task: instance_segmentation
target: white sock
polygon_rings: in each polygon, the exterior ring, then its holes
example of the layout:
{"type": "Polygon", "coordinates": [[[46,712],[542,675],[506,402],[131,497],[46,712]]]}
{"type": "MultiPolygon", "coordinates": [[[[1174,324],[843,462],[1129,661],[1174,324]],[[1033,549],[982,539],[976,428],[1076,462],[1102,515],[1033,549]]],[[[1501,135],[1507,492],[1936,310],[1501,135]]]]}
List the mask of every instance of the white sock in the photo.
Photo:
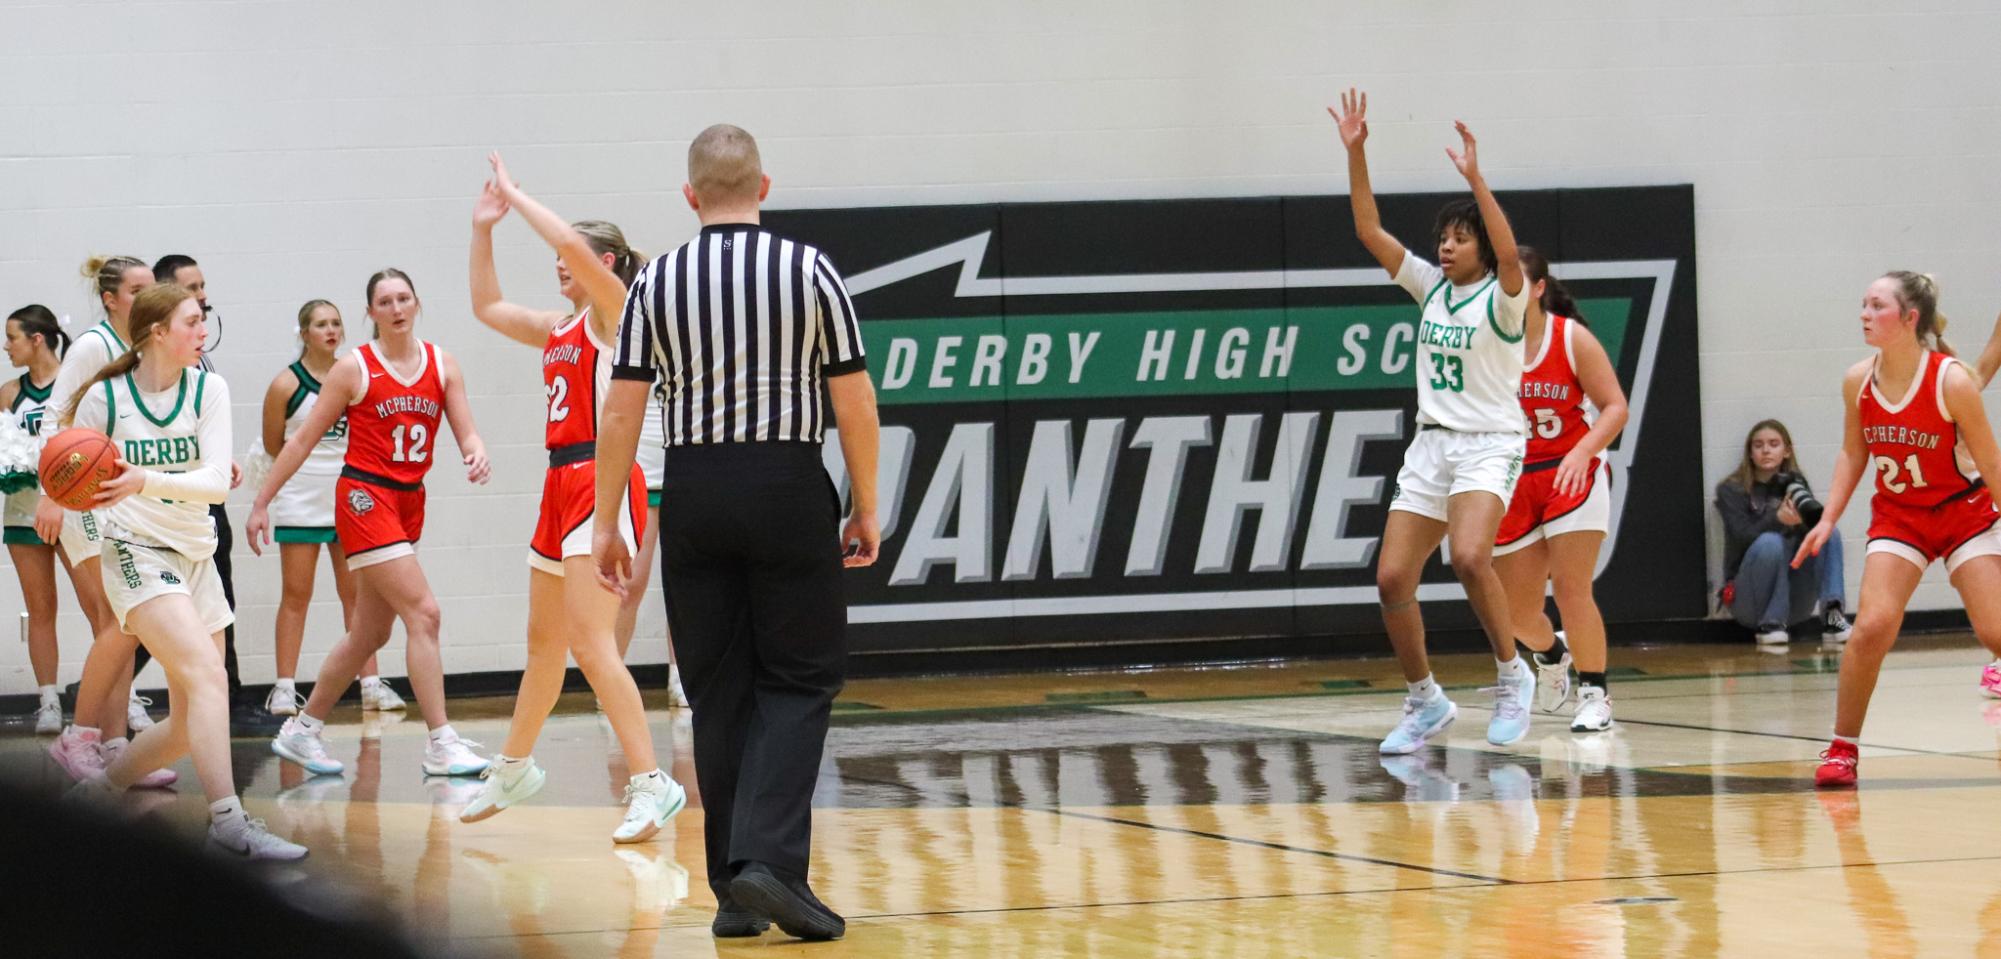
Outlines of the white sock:
{"type": "Polygon", "coordinates": [[[1407,683],[1408,690],[1411,697],[1428,702],[1442,693],[1431,674],[1418,681],[1407,683]]]}
{"type": "Polygon", "coordinates": [[[458,735],[451,725],[447,723],[429,731],[430,742],[440,744],[453,742],[459,739],[458,735]]]}
{"type": "Polygon", "coordinates": [[[364,689],[382,685],[382,679],[378,676],[367,676],[361,677],[360,682],[364,689]]]}
{"type": "Polygon", "coordinates": [[[1837,733],[1832,736],[1834,741],[1848,744],[1852,746],[1859,746],[1859,742],[1856,738],[1844,736],[1837,733]]]}
{"type": "Polygon", "coordinates": [[[296,723],[298,731],[316,736],[320,735],[324,727],[324,721],[310,716],[302,711],[289,720],[296,723]]]}
{"type": "Polygon", "coordinates": [[[60,699],[59,688],[55,685],[43,685],[38,688],[41,702],[46,703],[59,703],[60,699]]]}
{"type": "Polygon", "coordinates": [[[1502,680],[1516,679],[1528,675],[1530,671],[1523,657],[1519,654],[1509,660],[1503,661],[1497,659],[1497,677],[1502,680]]]}
{"type": "Polygon", "coordinates": [[[274,682],[274,687],[289,693],[295,693],[295,679],[287,677],[280,677],[274,682]]]}
{"type": "Polygon", "coordinates": [[[493,760],[499,767],[498,774],[507,783],[511,785],[519,780],[528,770],[532,761],[532,756],[518,757],[509,757],[502,755],[496,755],[493,760]]]}
{"type": "Polygon", "coordinates": [[[209,804],[211,824],[217,824],[232,820],[242,821],[245,816],[239,797],[233,795],[209,804]]]}
{"type": "Polygon", "coordinates": [[[101,741],[101,744],[105,749],[112,750],[122,749],[130,745],[130,740],[126,737],[123,736],[101,741]]]}

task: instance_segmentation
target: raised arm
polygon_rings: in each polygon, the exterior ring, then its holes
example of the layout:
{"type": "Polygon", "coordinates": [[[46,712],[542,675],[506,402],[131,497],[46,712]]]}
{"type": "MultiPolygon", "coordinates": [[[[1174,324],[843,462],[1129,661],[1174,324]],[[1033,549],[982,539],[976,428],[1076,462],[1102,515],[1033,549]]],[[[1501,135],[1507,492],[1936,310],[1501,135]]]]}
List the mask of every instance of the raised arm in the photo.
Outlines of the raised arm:
{"type": "Polygon", "coordinates": [[[626,287],[606,261],[612,254],[600,254],[591,248],[587,240],[559,216],[522,191],[512,180],[499,154],[495,152],[488,157],[494,173],[493,183],[509,206],[520,213],[524,220],[554,249],[574,280],[584,287],[592,308],[590,316],[593,331],[601,341],[608,342],[615,336],[626,297],[626,287]]]}
{"type": "Polygon", "coordinates": [[[1405,255],[1405,247],[1383,228],[1370,182],[1364,145],[1368,134],[1366,119],[1367,95],[1352,88],[1341,96],[1341,108],[1329,107],[1328,112],[1336,120],[1341,138],[1347,153],[1352,217],[1358,239],[1383,268],[1394,278],[1400,271],[1405,255]]]}
{"type": "Polygon", "coordinates": [[[1572,321],[1563,327],[1569,332],[1571,354],[1579,381],[1587,397],[1600,412],[1591,428],[1559,465],[1556,483],[1560,492],[1568,493],[1581,492],[1588,480],[1591,461],[1606,449],[1622,430],[1629,416],[1627,399],[1618,381],[1616,371],[1603,347],[1584,325],[1572,321]]]}
{"type": "Polygon", "coordinates": [[[351,354],[336,361],[323,382],[320,401],[315,403],[298,430],[278,451],[254,499],[245,528],[246,542],[255,554],[261,555],[263,546],[270,542],[268,512],[269,503],[303,464],[320,437],[333,427],[351,404],[362,395],[364,383],[358,360],[351,354]]]}
{"type": "MultiPolygon", "coordinates": [[[[1859,390],[1870,372],[1870,361],[1863,361],[1851,367],[1845,377],[1843,386],[1845,409],[1842,446],[1837,455],[1833,478],[1829,487],[1822,519],[1805,537],[1792,562],[1793,568],[1798,568],[1808,557],[1818,555],[1823,545],[1836,531],[1836,523],[1850,501],[1869,464],[1866,445],[1862,435],[1858,407],[1859,390]]],[[[1980,420],[1984,429],[1985,418],[1983,413],[1980,420]]]]}
{"type": "Polygon", "coordinates": [[[469,272],[471,299],[476,318],[489,327],[513,340],[539,349],[545,345],[550,331],[565,315],[559,312],[537,310],[504,301],[493,262],[492,227],[508,213],[509,205],[490,181],[485,186],[475,205],[469,257],[469,272]]]}
{"type": "Polygon", "coordinates": [[[462,375],[454,357],[442,348],[438,348],[445,392],[445,415],[462,455],[462,462],[467,467],[467,480],[478,485],[486,483],[490,476],[491,467],[474,419],[466,394],[462,375]]]}
{"type": "Polygon", "coordinates": [[[261,425],[261,441],[266,454],[275,458],[281,451],[284,444],[284,422],[287,417],[286,406],[299,384],[296,375],[288,368],[279,373],[270,384],[263,402],[261,425]]]}
{"type": "Polygon", "coordinates": [[[1497,263],[1497,276],[1501,290],[1509,297],[1517,296],[1525,286],[1525,278],[1520,266],[1518,248],[1511,226],[1478,167],[1476,139],[1465,123],[1455,121],[1455,128],[1461,137],[1463,153],[1446,148],[1448,156],[1472,189],[1497,263]]]}

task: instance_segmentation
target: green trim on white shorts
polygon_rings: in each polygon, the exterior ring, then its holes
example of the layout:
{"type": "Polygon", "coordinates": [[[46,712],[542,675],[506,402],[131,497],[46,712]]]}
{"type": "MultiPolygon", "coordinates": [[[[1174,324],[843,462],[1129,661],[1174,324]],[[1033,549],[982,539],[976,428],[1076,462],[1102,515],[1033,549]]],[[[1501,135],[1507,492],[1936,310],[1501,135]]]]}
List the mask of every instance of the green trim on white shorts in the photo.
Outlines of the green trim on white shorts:
{"type": "Polygon", "coordinates": [[[273,529],[273,540],[281,544],[293,543],[300,544],[329,544],[337,542],[336,530],[332,527],[296,527],[280,526],[273,529]]]}

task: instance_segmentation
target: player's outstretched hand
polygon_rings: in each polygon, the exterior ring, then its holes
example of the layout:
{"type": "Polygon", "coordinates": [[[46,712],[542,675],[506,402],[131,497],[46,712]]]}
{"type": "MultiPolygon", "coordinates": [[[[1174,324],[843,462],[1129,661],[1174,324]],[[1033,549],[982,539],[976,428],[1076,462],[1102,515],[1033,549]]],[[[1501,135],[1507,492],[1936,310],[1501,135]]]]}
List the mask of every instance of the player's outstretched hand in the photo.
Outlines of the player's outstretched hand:
{"type": "Polygon", "coordinates": [[[473,212],[473,224],[476,229],[489,229],[508,214],[510,207],[493,181],[489,180],[484,185],[473,212]]]}
{"type": "Polygon", "coordinates": [[[1338,109],[1330,106],[1327,111],[1337,122],[1339,133],[1344,147],[1351,150],[1361,147],[1368,135],[1366,119],[1367,100],[1366,93],[1352,88],[1341,96],[1341,105],[1338,109]]]}
{"type": "Polygon", "coordinates": [[[1463,121],[1455,121],[1455,128],[1462,139],[1462,151],[1455,151],[1448,146],[1445,151],[1457,169],[1469,183],[1478,181],[1481,175],[1477,163],[1477,145],[1475,137],[1463,121]]]}
{"type": "Polygon", "coordinates": [[[1798,569],[1808,558],[1819,555],[1822,548],[1835,532],[1833,524],[1824,519],[1805,536],[1791,563],[1791,568],[1798,569]]]}

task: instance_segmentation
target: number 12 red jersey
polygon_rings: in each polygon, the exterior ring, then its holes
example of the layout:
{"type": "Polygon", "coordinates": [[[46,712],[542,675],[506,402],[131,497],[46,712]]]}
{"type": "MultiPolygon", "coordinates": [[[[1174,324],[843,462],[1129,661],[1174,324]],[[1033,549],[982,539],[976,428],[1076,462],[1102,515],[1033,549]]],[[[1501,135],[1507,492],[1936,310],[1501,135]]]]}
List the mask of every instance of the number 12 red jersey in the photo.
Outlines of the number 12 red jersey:
{"type": "Polygon", "coordinates": [[[445,398],[439,350],[431,343],[420,341],[423,360],[413,378],[405,381],[384,362],[373,343],[361,345],[355,354],[367,383],[363,397],[348,408],[349,438],[345,462],[348,467],[402,484],[421,484],[431,465],[445,398]]]}
{"type": "Polygon", "coordinates": [[[600,398],[608,388],[610,376],[609,354],[592,333],[588,308],[565,323],[552,328],[545,347],[543,368],[547,406],[545,445],[549,450],[595,441],[600,398]]]}

